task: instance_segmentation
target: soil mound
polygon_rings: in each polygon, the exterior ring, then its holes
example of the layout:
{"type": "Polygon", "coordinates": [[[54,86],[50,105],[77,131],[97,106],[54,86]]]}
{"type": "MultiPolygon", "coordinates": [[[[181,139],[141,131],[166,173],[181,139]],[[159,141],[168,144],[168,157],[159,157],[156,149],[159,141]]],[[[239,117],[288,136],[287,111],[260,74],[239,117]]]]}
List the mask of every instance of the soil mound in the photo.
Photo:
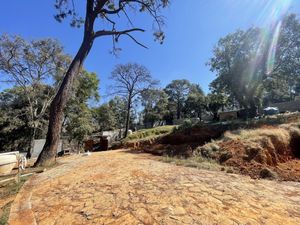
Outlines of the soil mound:
{"type": "Polygon", "coordinates": [[[299,118],[300,114],[291,114],[291,115],[273,118],[269,118],[252,122],[205,124],[201,124],[191,127],[181,128],[169,134],[145,140],[140,140],[125,144],[125,147],[139,150],[156,155],[164,155],[189,158],[197,155],[218,161],[221,165],[234,167],[238,173],[249,175],[253,178],[276,178],[280,180],[300,181],[300,127],[299,118]]]}
{"type": "Polygon", "coordinates": [[[277,127],[272,127],[249,130],[239,130],[231,132],[226,132],[221,140],[206,144],[206,145],[199,147],[195,150],[197,154],[218,160],[222,164],[234,167],[238,169],[240,173],[249,175],[254,178],[264,178],[262,171],[269,170],[278,175],[278,179],[287,180],[300,181],[299,153],[300,151],[300,127],[296,124],[290,124],[277,127]]]}

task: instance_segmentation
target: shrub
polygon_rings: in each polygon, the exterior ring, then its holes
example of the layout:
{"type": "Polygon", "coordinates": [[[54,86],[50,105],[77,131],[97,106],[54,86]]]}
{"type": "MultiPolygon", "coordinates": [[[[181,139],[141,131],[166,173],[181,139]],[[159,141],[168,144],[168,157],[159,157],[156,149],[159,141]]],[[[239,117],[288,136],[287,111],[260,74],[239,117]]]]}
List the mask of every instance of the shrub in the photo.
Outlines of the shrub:
{"type": "Polygon", "coordinates": [[[157,127],[153,128],[140,130],[135,132],[127,137],[125,140],[126,141],[142,139],[160,135],[165,134],[171,133],[173,130],[175,126],[160,126],[162,127],[157,127]]]}
{"type": "Polygon", "coordinates": [[[264,179],[268,179],[273,180],[278,178],[278,177],[277,173],[267,168],[263,168],[260,172],[260,177],[264,179]]]}
{"type": "Polygon", "coordinates": [[[193,124],[191,120],[190,119],[186,119],[182,122],[184,123],[180,125],[174,129],[174,132],[178,132],[183,131],[192,127],[193,127],[193,124]]]}
{"type": "Polygon", "coordinates": [[[226,162],[228,160],[233,157],[232,153],[230,152],[224,152],[220,155],[219,160],[219,162],[222,163],[226,162]]]}
{"type": "Polygon", "coordinates": [[[164,156],[162,160],[163,162],[172,163],[173,163],[179,166],[194,167],[192,168],[204,169],[208,170],[221,171],[223,167],[218,164],[215,160],[210,159],[201,157],[202,156],[197,156],[186,158],[180,158],[176,157],[164,156]]]}
{"type": "Polygon", "coordinates": [[[219,145],[215,142],[214,141],[209,143],[208,143],[203,146],[201,146],[195,149],[194,154],[194,155],[198,156],[200,155],[207,158],[215,158],[215,156],[216,152],[220,150],[220,149],[219,145]]]}

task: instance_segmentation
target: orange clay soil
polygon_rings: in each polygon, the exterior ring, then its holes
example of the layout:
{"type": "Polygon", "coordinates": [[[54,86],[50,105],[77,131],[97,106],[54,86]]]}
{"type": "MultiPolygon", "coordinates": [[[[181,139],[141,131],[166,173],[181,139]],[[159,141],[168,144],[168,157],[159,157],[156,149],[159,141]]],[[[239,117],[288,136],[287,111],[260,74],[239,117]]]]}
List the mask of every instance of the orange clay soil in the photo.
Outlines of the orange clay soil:
{"type": "MultiPolygon", "coordinates": [[[[269,169],[277,173],[277,179],[285,181],[296,181],[300,182],[300,163],[299,156],[295,157],[295,153],[300,154],[300,139],[296,138],[289,146],[285,146],[281,143],[276,143],[276,140],[272,143],[266,139],[262,144],[261,148],[248,149],[250,145],[248,140],[225,140],[217,143],[222,151],[216,151],[214,156],[212,158],[218,162],[223,153],[230,153],[229,159],[221,163],[225,166],[231,166],[235,168],[233,172],[240,174],[251,176],[253,178],[259,178],[262,169],[269,169]],[[276,150],[273,149],[276,144],[276,150]]],[[[165,155],[179,157],[192,157],[195,149],[203,144],[205,140],[211,140],[211,137],[219,137],[223,133],[222,129],[190,128],[183,132],[164,136],[150,142],[136,142],[134,146],[126,146],[133,149],[138,149],[144,152],[153,154],[154,155],[165,155]]],[[[278,127],[269,125],[263,125],[258,128],[265,129],[278,129],[278,127]]]]}
{"type": "Polygon", "coordinates": [[[63,164],[45,172],[34,176],[27,181],[17,196],[12,206],[9,223],[13,225],[37,224],[41,225],[62,224],[188,224],[230,224],[300,224],[300,183],[290,182],[282,182],[250,179],[250,177],[220,172],[202,170],[178,166],[158,161],[158,158],[144,153],[138,154],[129,151],[120,150],[97,153],[93,153],[86,157],[78,156],[73,156],[63,160],[63,164]]]}
{"type": "Polygon", "coordinates": [[[250,176],[253,178],[259,178],[260,171],[265,168],[275,171],[278,176],[278,180],[291,181],[300,181],[300,160],[292,156],[290,152],[284,152],[286,153],[281,155],[273,152],[269,149],[263,149],[263,151],[253,153],[249,153],[245,147],[245,140],[242,141],[238,140],[231,140],[220,143],[220,148],[225,151],[231,153],[232,157],[223,164],[227,166],[232,166],[237,169],[239,173],[250,176]]]}

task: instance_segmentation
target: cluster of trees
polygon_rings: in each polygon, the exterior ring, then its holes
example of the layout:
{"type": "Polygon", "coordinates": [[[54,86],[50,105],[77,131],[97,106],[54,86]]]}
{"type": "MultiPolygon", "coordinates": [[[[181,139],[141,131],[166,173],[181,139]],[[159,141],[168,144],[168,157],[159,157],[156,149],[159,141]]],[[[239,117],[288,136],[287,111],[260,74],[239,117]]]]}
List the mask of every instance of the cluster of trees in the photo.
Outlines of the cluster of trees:
{"type": "MultiPolygon", "coordinates": [[[[62,127],[61,132],[71,140],[82,142],[86,136],[94,132],[105,130],[111,130],[125,128],[125,137],[129,128],[134,128],[137,124],[151,126],[158,122],[167,121],[170,125],[176,119],[195,117],[202,117],[203,112],[209,109],[208,100],[199,85],[193,84],[186,80],[174,80],[163,89],[158,87],[159,82],[153,79],[149,70],[144,66],[134,63],[129,63],[122,65],[117,65],[111,74],[112,87],[114,98],[98,107],[92,107],[87,103],[93,99],[98,101],[100,97],[98,92],[99,82],[96,73],[90,73],[84,69],[80,73],[78,79],[74,81],[72,94],[64,110],[62,127]]],[[[50,104],[61,85],[62,79],[67,70],[71,60],[69,56],[64,53],[62,47],[56,40],[50,39],[27,41],[18,36],[2,35],[0,39],[0,60],[1,82],[8,82],[11,87],[0,92],[0,151],[21,150],[27,149],[29,156],[34,143],[34,139],[44,138],[46,134],[50,111],[50,104]]]]}
{"type": "MultiPolygon", "coordinates": [[[[300,93],[300,23],[295,14],[290,14],[269,28],[250,28],[244,31],[239,30],[220,39],[213,51],[213,57],[209,60],[208,65],[212,71],[216,73],[217,77],[210,85],[210,93],[206,96],[200,86],[192,83],[185,79],[173,81],[163,89],[155,87],[155,81],[151,80],[148,71],[144,68],[142,73],[147,77],[142,79],[148,86],[141,86],[137,80],[137,90],[132,82],[136,71],[142,66],[131,64],[117,66],[112,78],[117,81],[114,87],[119,91],[115,92],[121,95],[125,94],[123,101],[128,108],[124,110],[127,117],[125,125],[134,128],[136,123],[152,126],[157,122],[164,121],[171,125],[176,119],[199,117],[201,121],[203,114],[212,114],[214,119],[218,119],[218,112],[233,109],[243,109],[245,117],[253,117],[257,115],[258,109],[274,103],[294,100],[300,93]],[[139,101],[137,108],[141,109],[134,119],[129,116],[132,109],[131,103],[135,101],[139,101]]],[[[115,126],[106,124],[99,129],[105,129],[115,126]]]]}
{"type": "Polygon", "coordinates": [[[72,90],[75,86],[74,81],[78,80],[85,60],[93,46],[94,40],[104,36],[112,36],[113,52],[121,50],[115,46],[121,37],[126,36],[142,47],[147,48],[133,36],[133,33],[146,31],[144,29],[134,26],[135,21],[131,18],[138,12],[142,14],[146,14],[153,19],[153,23],[152,27],[154,31],[153,34],[156,40],[162,43],[165,37],[162,28],[164,24],[164,17],[160,14],[161,10],[169,5],[169,0],[116,0],[85,0],[85,10],[81,10],[77,11],[73,1],[65,0],[55,0],[54,5],[58,13],[53,17],[59,22],[69,18],[71,27],[79,27],[83,26],[83,39],[75,57],[71,60],[59,86],[58,90],[53,98],[49,107],[49,119],[48,128],[45,145],[35,164],[37,166],[47,166],[53,164],[56,155],[56,151],[62,128],[64,117],[64,112],[72,95],[72,90]],[[99,30],[95,25],[98,20],[102,26],[99,30]],[[85,15],[79,15],[83,11],[85,15]]]}
{"type": "MultiPolygon", "coordinates": [[[[219,110],[232,109],[245,109],[249,117],[255,116],[258,108],[266,106],[271,103],[293,100],[300,94],[300,22],[293,14],[286,17],[269,32],[259,28],[251,28],[245,31],[239,30],[220,39],[213,52],[214,53],[208,64],[218,77],[210,85],[211,92],[206,96],[199,85],[191,83],[187,80],[174,80],[164,88],[159,88],[159,82],[153,79],[149,70],[142,65],[131,63],[116,66],[111,74],[112,88],[114,97],[108,102],[98,107],[91,108],[87,102],[91,99],[99,100],[98,88],[99,82],[96,73],[90,73],[83,69],[73,84],[70,98],[64,110],[62,131],[71,139],[81,141],[89,134],[96,131],[109,130],[125,128],[125,137],[129,128],[133,129],[138,125],[153,127],[156,123],[165,122],[172,125],[174,120],[197,117],[201,120],[203,115],[210,113],[217,120],[219,110]]],[[[25,149],[31,149],[34,139],[45,137],[50,113],[50,104],[62,83],[62,79],[67,70],[71,60],[57,41],[50,39],[37,40],[28,42],[20,37],[3,35],[0,39],[0,70],[2,74],[1,81],[12,83],[14,87],[1,91],[0,96],[0,150],[25,149]]]]}
{"type": "MultiPolygon", "coordinates": [[[[46,134],[49,117],[49,107],[61,83],[64,74],[71,59],[68,55],[64,54],[62,46],[56,41],[52,39],[48,39],[36,40],[28,42],[21,37],[4,35],[0,37],[0,62],[1,82],[9,83],[11,87],[0,92],[0,151],[21,150],[28,150],[29,155],[34,143],[34,139],[44,138],[46,134]]],[[[80,74],[79,78],[75,83],[73,93],[67,106],[64,111],[64,116],[63,129],[71,139],[81,141],[83,137],[93,131],[91,126],[92,116],[89,109],[88,102],[91,98],[99,99],[98,91],[99,81],[95,73],[90,73],[83,69],[80,74]]]]}
{"type": "Polygon", "coordinates": [[[79,27],[83,24],[83,39],[77,53],[70,64],[64,76],[60,86],[56,94],[51,103],[50,107],[49,122],[45,145],[35,164],[37,166],[45,166],[50,165],[54,162],[57,148],[62,126],[64,110],[71,96],[74,83],[78,78],[84,62],[93,46],[95,39],[106,36],[112,37],[113,51],[114,53],[121,49],[115,46],[120,38],[125,36],[131,39],[137,44],[145,48],[147,47],[137,40],[133,34],[137,32],[144,32],[145,30],[139,27],[135,27],[133,16],[138,12],[142,14],[146,14],[153,19],[154,39],[162,43],[165,37],[162,28],[164,24],[164,19],[160,12],[161,10],[169,5],[169,0],[86,0],[85,5],[84,16],[80,15],[83,10],[77,11],[73,1],[69,0],[55,0],[55,6],[57,13],[54,18],[59,22],[69,18],[71,27],[79,27]],[[99,24],[102,24],[101,28],[99,30],[99,24]]]}
{"type": "Polygon", "coordinates": [[[211,70],[218,76],[210,85],[211,93],[205,96],[200,86],[185,80],[174,80],[164,88],[158,88],[158,82],[153,79],[150,73],[144,66],[136,64],[117,65],[111,76],[116,96],[107,103],[95,108],[90,108],[88,102],[91,98],[98,99],[98,90],[99,81],[96,75],[81,68],[93,45],[95,39],[104,36],[112,36],[113,53],[120,49],[115,46],[121,36],[126,36],[142,47],[146,47],[131,34],[145,30],[133,26],[132,12],[147,13],[154,21],[154,37],[161,43],[165,38],[162,28],[164,21],[159,11],[169,5],[169,0],[121,0],[117,1],[103,0],[86,0],[85,18],[79,15],[70,0],[55,0],[57,12],[55,19],[60,22],[69,17],[71,26],[79,27],[83,25],[83,39],[77,53],[73,59],[63,53],[63,49],[56,41],[49,39],[27,42],[19,37],[2,36],[0,40],[0,63],[1,81],[13,83],[13,87],[0,92],[0,146],[1,150],[17,149],[32,144],[34,138],[44,137],[47,129],[46,143],[36,165],[50,165],[54,160],[61,131],[66,132],[70,138],[81,141],[86,135],[95,131],[121,128],[126,127],[125,133],[138,122],[152,126],[161,120],[171,124],[177,119],[196,117],[202,118],[203,113],[211,112],[216,119],[218,111],[228,108],[237,109],[244,108],[250,117],[255,115],[258,107],[274,102],[293,100],[300,92],[299,66],[300,24],[295,14],[289,15],[269,29],[253,28],[244,31],[239,30],[220,39],[213,52],[213,56],[208,63],[211,70]],[[97,20],[107,22],[103,29],[95,30],[94,25],[97,20]],[[129,28],[118,28],[124,20],[128,20],[129,28]]]}
{"type": "Polygon", "coordinates": [[[226,105],[226,96],[221,94],[210,94],[206,96],[201,88],[198,84],[194,84],[185,79],[171,81],[165,88],[158,88],[158,81],[152,79],[150,72],[142,65],[128,63],[124,65],[117,65],[112,74],[111,78],[113,82],[114,92],[112,93],[118,96],[97,108],[93,109],[94,115],[97,122],[98,130],[107,130],[125,128],[125,137],[129,128],[134,129],[137,125],[145,127],[152,127],[163,123],[172,124],[177,120],[191,118],[198,118],[202,121],[202,115],[212,113],[216,119],[218,110],[226,105]]]}
{"type": "Polygon", "coordinates": [[[214,54],[208,64],[213,72],[217,73],[217,78],[212,82],[210,86],[212,93],[222,93],[227,99],[227,107],[233,107],[245,109],[250,117],[255,115],[258,108],[272,103],[288,101],[294,100],[300,93],[300,23],[295,14],[290,14],[268,29],[255,28],[251,28],[245,31],[239,30],[220,39],[213,52],[214,54]]]}

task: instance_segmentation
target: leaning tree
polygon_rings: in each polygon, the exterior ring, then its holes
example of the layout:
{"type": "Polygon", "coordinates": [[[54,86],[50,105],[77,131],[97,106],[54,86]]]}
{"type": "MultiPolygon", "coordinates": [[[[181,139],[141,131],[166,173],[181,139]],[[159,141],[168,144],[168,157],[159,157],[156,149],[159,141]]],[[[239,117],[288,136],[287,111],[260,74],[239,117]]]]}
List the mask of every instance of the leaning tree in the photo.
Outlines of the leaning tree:
{"type": "Polygon", "coordinates": [[[162,42],[164,38],[164,34],[162,30],[164,19],[160,14],[160,10],[169,4],[169,0],[86,0],[85,14],[85,18],[80,17],[75,8],[74,0],[56,0],[55,6],[58,12],[55,19],[60,22],[69,17],[71,21],[71,26],[79,26],[83,23],[84,29],[83,40],[76,55],[70,65],[66,73],[58,91],[50,106],[50,114],[48,131],[45,144],[41,153],[35,165],[38,166],[42,165],[45,166],[52,164],[54,161],[59,140],[64,108],[70,96],[74,80],[76,80],[85,60],[91,49],[96,38],[107,36],[111,36],[113,41],[113,47],[116,51],[115,45],[123,35],[130,38],[136,43],[144,47],[132,34],[136,32],[144,32],[145,30],[138,27],[134,27],[134,22],[131,17],[137,12],[150,14],[154,21],[154,35],[156,39],[162,42]],[[107,26],[97,29],[95,23],[97,20],[109,23],[109,29],[107,26]],[[130,27],[122,28],[118,27],[125,23],[130,27]]]}

